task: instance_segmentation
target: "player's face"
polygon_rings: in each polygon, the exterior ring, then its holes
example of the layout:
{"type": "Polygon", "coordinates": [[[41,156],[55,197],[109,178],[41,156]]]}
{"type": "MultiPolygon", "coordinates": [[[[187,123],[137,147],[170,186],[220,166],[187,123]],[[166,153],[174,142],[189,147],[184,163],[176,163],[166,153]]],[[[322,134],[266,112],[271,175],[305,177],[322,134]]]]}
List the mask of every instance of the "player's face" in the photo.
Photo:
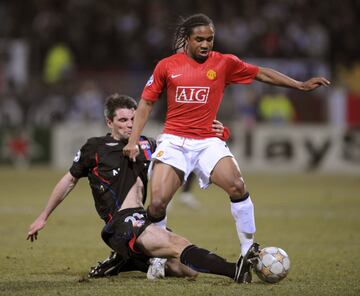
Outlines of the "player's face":
{"type": "Polygon", "coordinates": [[[193,28],[192,34],[187,39],[186,51],[189,56],[198,62],[202,63],[208,58],[209,54],[213,47],[214,39],[214,30],[213,26],[198,26],[193,28]]]}
{"type": "Polygon", "coordinates": [[[130,109],[122,108],[116,110],[113,120],[107,119],[107,124],[108,126],[111,130],[111,134],[113,138],[118,140],[127,139],[129,138],[132,130],[135,111],[134,109],[130,109]]]}

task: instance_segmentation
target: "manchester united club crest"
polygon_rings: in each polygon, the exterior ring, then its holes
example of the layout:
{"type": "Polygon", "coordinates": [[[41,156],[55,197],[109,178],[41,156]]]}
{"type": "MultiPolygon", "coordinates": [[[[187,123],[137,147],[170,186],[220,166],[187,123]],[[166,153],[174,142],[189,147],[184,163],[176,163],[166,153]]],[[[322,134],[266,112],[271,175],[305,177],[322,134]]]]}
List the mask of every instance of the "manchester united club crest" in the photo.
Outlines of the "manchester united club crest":
{"type": "Polygon", "coordinates": [[[216,78],[216,72],[213,70],[208,70],[206,76],[207,74],[208,79],[213,80],[216,78]]]}
{"type": "Polygon", "coordinates": [[[164,153],[164,151],[159,151],[156,156],[157,157],[161,157],[164,153]]]}

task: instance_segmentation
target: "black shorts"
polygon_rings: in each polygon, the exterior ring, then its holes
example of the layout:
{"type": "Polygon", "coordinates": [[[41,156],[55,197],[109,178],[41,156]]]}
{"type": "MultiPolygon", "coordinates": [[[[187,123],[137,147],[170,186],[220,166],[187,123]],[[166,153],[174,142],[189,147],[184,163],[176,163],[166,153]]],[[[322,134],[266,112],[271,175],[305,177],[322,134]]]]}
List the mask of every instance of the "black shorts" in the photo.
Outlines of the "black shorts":
{"type": "Polygon", "coordinates": [[[134,255],[134,253],[141,253],[135,249],[135,242],[137,238],[146,228],[151,223],[147,218],[146,210],[141,207],[133,208],[125,209],[115,213],[108,223],[104,227],[101,234],[102,238],[107,245],[122,256],[125,261],[134,255]]]}

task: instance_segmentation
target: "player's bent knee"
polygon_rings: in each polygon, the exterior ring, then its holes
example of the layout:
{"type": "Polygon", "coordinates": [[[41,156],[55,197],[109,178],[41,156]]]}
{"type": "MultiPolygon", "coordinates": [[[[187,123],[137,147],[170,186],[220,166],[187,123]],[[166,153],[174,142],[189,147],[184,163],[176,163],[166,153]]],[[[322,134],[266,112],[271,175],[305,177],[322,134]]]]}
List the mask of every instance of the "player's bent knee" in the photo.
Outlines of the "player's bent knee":
{"type": "Polygon", "coordinates": [[[186,239],[181,236],[178,235],[173,233],[169,233],[170,245],[174,252],[176,258],[180,258],[182,251],[188,246],[192,244],[186,239]]]}
{"type": "Polygon", "coordinates": [[[230,196],[235,197],[241,197],[246,193],[246,189],[245,184],[242,178],[239,178],[235,179],[230,187],[229,192],[228,192],[230,196]]]}

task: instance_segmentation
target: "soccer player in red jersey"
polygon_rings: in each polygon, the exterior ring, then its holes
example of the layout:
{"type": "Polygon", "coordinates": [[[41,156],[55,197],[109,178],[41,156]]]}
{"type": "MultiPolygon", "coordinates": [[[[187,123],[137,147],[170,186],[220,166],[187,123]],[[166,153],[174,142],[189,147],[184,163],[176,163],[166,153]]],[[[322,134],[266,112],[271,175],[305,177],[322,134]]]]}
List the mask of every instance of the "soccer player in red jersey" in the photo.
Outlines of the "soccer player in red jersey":
{"type": "Polygon", "coordinates": [[[231,212],[234,218],[241,247],[241,255],[239,259],[239,266],[245,273],[250,272],[250,267],[247,263],[247,253],[253,244],[255,230],[254,207],[237,163],[225,142],[218,138],[211,129],[212,122],[216,117],[223,95],[225,87],[230,84],[249,84],[256,80],[273,85],[297,89],[303,91],[310,91],[322,86],[327,86],[331,83],[323,77],[314,77],[304,82],[298,81],[272,69],[249,64],[230,54],[223,54],[212,50],[215,36],[215,28],[211,19],[203,14],[196,14],[189,17],[179,24],[175,34],[174,47],[175,54],[161,60],[157,65],[152,75],[146,84],[135,116],[133,129],[128,143],[123,150],[124,154],[134,160],[138,152],[137,141],[147,121],[154,104],[159,98],[162,92],[166,89],[167,97],[167,112],[163,134],[159,137],[157,149],[153,155],[152,162],[151,183],[152,181],[151,201],[147,211],[152,222],[164,227],[166,223],[166,207],[174,194],[192,171],[198,176],[200,187],[205,188],[211,183],[215,184],[223,189],[230,196],[231,206],[231,212]]]}

